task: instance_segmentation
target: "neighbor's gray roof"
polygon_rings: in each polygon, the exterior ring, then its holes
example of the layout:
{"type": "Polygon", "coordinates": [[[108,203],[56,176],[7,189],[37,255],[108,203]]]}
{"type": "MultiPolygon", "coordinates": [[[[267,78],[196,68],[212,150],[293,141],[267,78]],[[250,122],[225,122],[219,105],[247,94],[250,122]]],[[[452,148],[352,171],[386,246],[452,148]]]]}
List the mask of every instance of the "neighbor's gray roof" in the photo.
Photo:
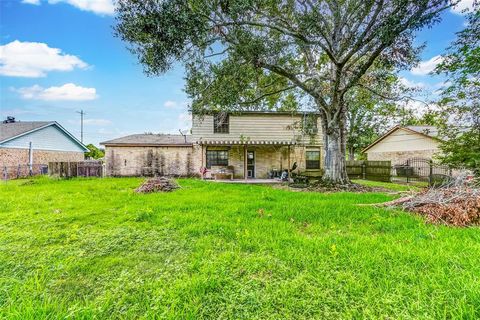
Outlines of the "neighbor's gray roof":
{"type": "Polygon", "coordinates": [[[121,146],[132,146],[136,145],[141,146],[192,146],[192,140],[191,136],[186,136],[186,142],[185,137],[179,134],[178,135],[170,134],[135,134],[115,139],[99,143],[102,145],[121,146]]]}
{"type": "Polygon", "coordinates": [[[26,133],[39,128],[55,123],[54,121],[19,121],[11,123],[0,123],[0,142],[7,140],[26,133]]]}

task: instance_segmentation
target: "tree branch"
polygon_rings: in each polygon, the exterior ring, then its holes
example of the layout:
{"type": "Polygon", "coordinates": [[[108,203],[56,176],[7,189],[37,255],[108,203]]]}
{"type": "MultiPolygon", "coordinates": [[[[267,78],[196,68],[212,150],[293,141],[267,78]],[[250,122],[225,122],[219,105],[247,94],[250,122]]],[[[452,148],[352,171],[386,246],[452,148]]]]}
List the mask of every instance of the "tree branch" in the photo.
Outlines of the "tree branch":
{"type": "Polygon", "coordinates": [[[293,89],[297,87],[294,85],[293,85],[275,91],[266,93],[261,95],[257,97],[252,100],[240,102],[244,105],[249,105],[257,103],[267,97],[270,96],[284,92],[293,89]]]}

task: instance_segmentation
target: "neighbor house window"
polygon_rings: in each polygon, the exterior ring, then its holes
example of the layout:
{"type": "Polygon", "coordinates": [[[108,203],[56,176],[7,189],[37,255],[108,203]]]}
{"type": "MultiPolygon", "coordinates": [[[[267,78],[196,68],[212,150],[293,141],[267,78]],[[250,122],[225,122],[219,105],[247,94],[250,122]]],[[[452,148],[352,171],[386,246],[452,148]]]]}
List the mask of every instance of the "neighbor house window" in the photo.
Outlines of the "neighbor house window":
{"type": "Polygon", "coordinates": [[[206,153],[206,162],[207,168],[211,168],[213,166],[228,166],[228,151],[226,150],[207,150],[206,153]]]}
{"type": "Polygon", "coordinates": [[[306,151],[306,169],[320,169],[320,151],[306,151]]]}
{"type": "Polygon", "coordinates": [[[229,133],[229,115],[225,113],[218,113],[214,114],[214,133],[229,133]]]}

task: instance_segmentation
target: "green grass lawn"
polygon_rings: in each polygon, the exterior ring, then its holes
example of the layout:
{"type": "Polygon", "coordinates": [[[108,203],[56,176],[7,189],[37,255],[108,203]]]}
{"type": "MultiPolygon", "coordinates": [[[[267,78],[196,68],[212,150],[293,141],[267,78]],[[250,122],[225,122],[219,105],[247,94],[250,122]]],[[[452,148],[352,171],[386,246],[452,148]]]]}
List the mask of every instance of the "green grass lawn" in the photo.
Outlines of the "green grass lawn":
{"type": "Polygon", "coordinates": [[[474,319],[480,317],[480,230],[476,228],[460,229],[425,224],[421,218],[397,211],[357,205],[391,200],[392,196],[379,193],[373,194],[293,192],[260,186],[209,183],[195,180],[180,180],[182,189],[172,193],[142,195],[132,192],[142,180],[137,178],[57,181],[42,178],[28,184],[24,180],[0,185],[0,319],[144,319],[157,318],[188,319],[436,319],[474,319]]]}
{"type": "Polygon", "coordinates": [[[393,191],[401,192],[408,191],[419,191],[421,188],[428,187],[428,184],[414,183],[406,184],[402,184],[387,182],[383,182],[366,180],[362,180],[358,179],[359,180],[352,180],[352,182],[366,186],[373,187],[378,187],[387,189],[393,191]]]}

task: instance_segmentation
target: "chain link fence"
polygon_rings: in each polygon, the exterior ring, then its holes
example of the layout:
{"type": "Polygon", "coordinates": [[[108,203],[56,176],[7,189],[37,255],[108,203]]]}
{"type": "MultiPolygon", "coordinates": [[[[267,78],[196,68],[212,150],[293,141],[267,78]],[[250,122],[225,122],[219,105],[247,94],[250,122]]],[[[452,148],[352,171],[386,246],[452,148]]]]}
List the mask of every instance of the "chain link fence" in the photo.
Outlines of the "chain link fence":
{"type": "Polygon", "coordinates": [[[31,165],[25,164],[21,164],[14,166],[2,166],[2,179],[5,180],[16,179],[48,174],[48,165],[42,164],[35,164],[31,165]]]}

